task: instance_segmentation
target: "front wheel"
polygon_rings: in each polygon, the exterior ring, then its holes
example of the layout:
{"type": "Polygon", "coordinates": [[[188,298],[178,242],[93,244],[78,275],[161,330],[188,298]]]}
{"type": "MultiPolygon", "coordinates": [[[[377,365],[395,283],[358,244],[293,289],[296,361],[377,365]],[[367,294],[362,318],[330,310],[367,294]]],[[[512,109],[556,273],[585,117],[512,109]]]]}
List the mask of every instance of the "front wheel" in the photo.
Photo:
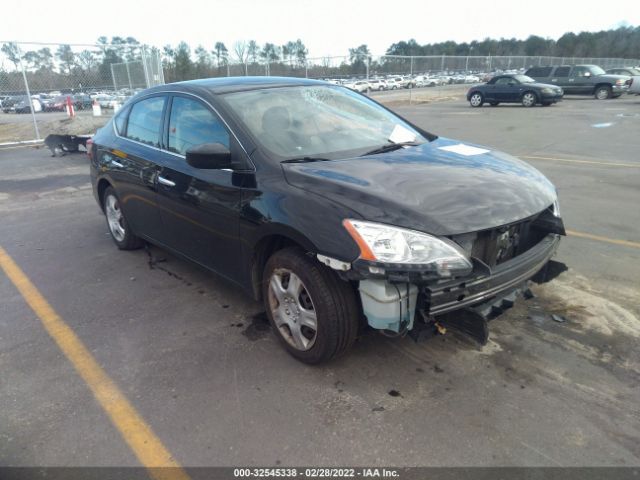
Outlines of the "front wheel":
{"type": "Polygon", "coordinates": [[[358,308],[354,290],[350,284],[340,279],[334,271],[322,265],[298,248],[287,248],[276,252],[266,263],[263,278],[263,296],[268,318],[278,338],[291,355],[305,363],[315,364],[327,361],[344,352],[352,345],[356,338],[358,327],[358,308]]]}
{"type": "Polygon", "coordinates": [[[133,250],[143,247],[143,241],[138,237],[133,234],[121,208],[120,200],[112,187],[108,187],[104,193],[103,202],[103,208],[107,222],[108,228],[114,242],[120,250],[133,250]]]}
{"type": "Polygon", "coordinates": [[[484,101],[482,94],[478,92],[474,92],[469,99],[470,105],[475,108],[480,107],[483,105],[484,101]]]}
{"type": "Polygon", "coordinates": [[[608,99],[610,98],[612,94],[611,87],[607,86],[601,86],[596,89],[595,94],[595,98],[599,100],[603,100],[608,99]]]}
{"type": "Polygon", "coordinates": [[[532,107],[536,104],[537,100],[537,99],[536,95],[532,92],[527,92],[523,95],[522,100],[522,105],[525,107],[532,107]]]}

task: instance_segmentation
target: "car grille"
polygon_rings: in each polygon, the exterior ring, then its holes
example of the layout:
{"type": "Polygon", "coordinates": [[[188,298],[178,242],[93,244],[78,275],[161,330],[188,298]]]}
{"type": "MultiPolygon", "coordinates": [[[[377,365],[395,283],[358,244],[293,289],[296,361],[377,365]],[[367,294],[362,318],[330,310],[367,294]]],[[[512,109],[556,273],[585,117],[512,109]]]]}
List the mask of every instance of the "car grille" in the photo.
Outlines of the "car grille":
{"type": "Polygon", "coordinates": [[[547,230],[535,227],[535,219],[529,219],[517,223],[493,229],[476,232],[472,238],[467,235],[452,238],[458,243],[473,257],[481,261],[490,267],[496,266],[525,252],[538,243],[548,234],[547,230]]]}

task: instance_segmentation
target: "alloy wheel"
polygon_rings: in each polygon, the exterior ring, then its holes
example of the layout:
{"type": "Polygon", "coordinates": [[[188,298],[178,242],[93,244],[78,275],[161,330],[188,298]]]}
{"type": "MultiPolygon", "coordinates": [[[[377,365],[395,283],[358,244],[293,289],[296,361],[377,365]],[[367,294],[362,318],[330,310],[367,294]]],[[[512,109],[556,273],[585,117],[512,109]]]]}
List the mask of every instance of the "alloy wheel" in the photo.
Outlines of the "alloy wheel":
{"type": "Polygon", "coordinates": [[[283,338],[294,348],[301,351],[307,351],[314,346],[317,335],[317,317],[313,302],[307,288],[299,277],[289,269],[281,268],[275,270],[269,280],[268,300],[274,322],[283,338]]]}
{"type": "Polygon", "coordinates": [[[482,96],[478,93],[476,93],[472,95],[470,99],[470,102],[473,107],[477,107],[481,105],[482,101],[482,96]]]}
{"type": "Polygon", "coordinates": [[[113,236],[117,241],[121,242],[124,240],[126,232],[124,226],[124,218],[117,199],[114,195],[108,195],[106,199],[105,206],[106,215],[110,231],[113,236]]]}
{"type": "Polygon", "coordinates": [[[522,102],[525,107],[530,107],[534,105],[536,101],[536,96],[532,93],[526,93],[523,97],[522,102]]]}

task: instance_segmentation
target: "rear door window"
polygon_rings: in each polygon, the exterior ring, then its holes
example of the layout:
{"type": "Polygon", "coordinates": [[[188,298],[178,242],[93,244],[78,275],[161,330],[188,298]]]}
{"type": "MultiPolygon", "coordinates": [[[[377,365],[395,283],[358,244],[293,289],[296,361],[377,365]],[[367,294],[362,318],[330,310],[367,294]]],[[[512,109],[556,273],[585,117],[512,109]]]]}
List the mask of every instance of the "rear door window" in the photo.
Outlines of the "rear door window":
{"type": "Polygon", "coordinates": [[[128,118],[126,133],[126,137],[132,140],[156,147],[160,147],[160,137],[162,121],[162,116],[165,100],[165,96],[158,96],[142,100],[136,103],[131,107],[131,111],[128,118]]]}
{"type": "Polygon", "coordinates": [[[500,78],[495,81],[495,85],[499,85],[504,86],[510,85],[512,83],[517,83],[510,77],[504,77],[500,78]]]}
{"type": "Polygon", "coordinates": [[[220,119],[202,103],[194,99],[177,96],[173,98],[169,123],[168,146],[169,151],[184,155],[189,148],[206,143],[219,143],[229,148],[230,144],[228,132],[220,119]]]}
{"type": "Polygon", "coordinates": [[[555,72],[555,77],[569,77],[570,67],[566,66],[568,67],[558,67],[555,72]]]}

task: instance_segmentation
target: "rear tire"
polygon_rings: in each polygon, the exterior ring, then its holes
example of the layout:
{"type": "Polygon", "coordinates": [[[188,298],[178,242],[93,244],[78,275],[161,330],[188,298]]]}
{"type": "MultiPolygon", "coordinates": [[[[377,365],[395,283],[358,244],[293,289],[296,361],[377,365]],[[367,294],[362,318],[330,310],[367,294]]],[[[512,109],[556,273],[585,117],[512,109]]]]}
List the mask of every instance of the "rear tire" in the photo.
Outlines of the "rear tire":
{"type": "Polygon", "coordinates": [[[601,86],[596,89],[594,94],[595,98],[599,100],[603,100],[611,98],[612,94],[612,91],[610,86],[609,86],[603,85],[605,86],[601,86]]]}
{"type": "Polygon", "coordinates": [[[107,225],[112,238],[117,247],[122,250],[133,250],[141,248],[144,244],[143,240],[133,234],[121,208],[120,200],[112,187],[107,187],[103,196],[103,209],[107,221],[107,225]]]}
{"type": "Polygon", "coordinates": [[[265,266],[263,277],[263,299],[268,318],[276,335],[285,348],[293,357],[307,364],[316,364],[327,361],[343,353],[351,347],[357,336],[359,311],[354,290],[350,284],[340,279],[334,271],[322,265],[303,251],[296,247],[280,250],[270,257],[265,266]]]}

